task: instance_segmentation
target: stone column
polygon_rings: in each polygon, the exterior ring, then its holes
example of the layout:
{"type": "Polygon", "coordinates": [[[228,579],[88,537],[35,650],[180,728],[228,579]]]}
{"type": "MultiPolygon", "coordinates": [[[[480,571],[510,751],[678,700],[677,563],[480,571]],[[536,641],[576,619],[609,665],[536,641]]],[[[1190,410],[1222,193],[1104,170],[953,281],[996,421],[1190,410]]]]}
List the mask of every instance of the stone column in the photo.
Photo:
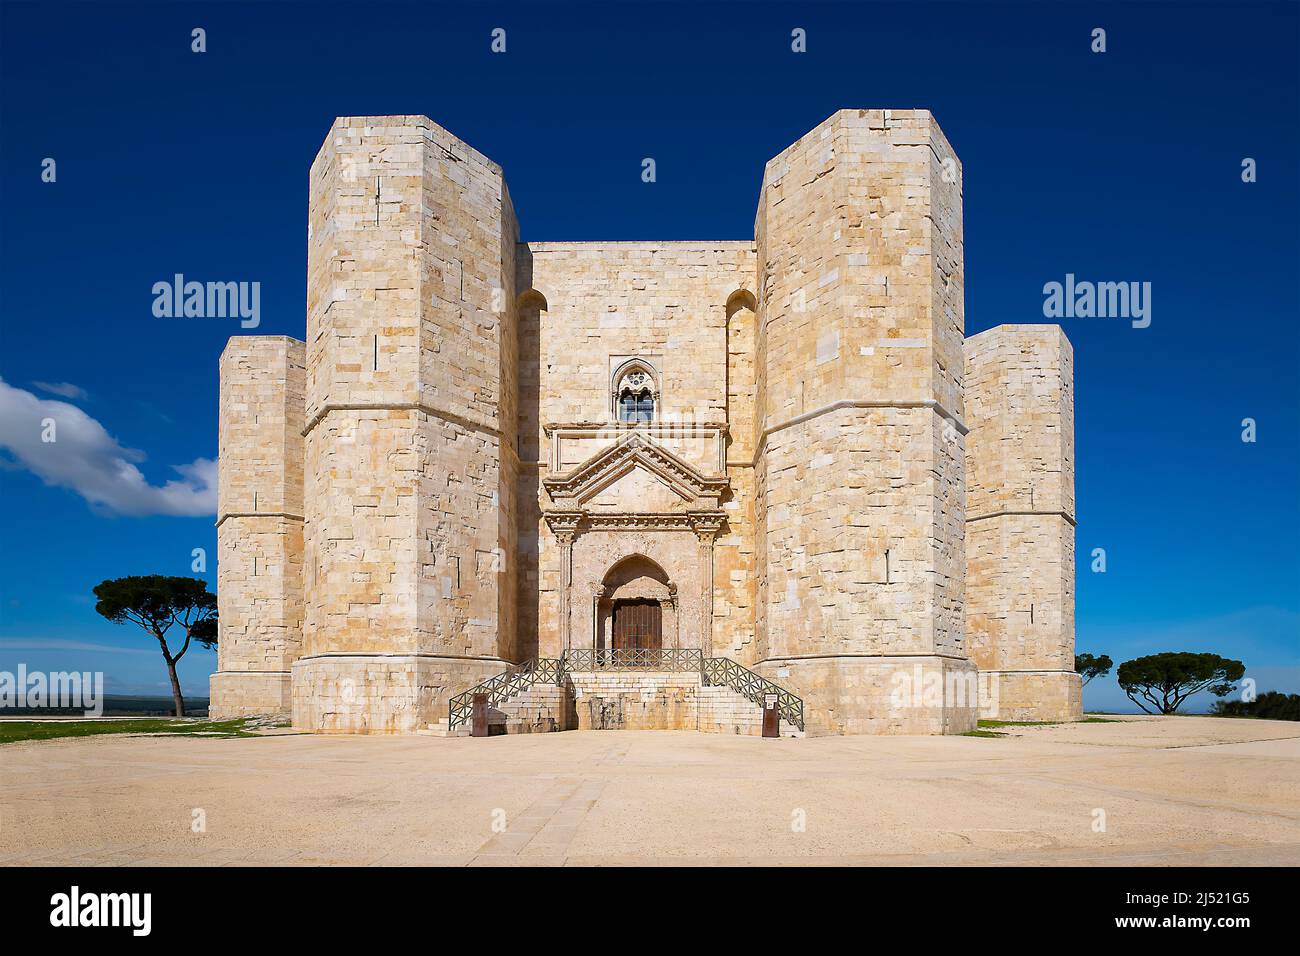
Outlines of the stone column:
{"type": "Polygon", "coordinates": [[[597,647],[600,625],[600,603],[606,593],[606,588],[599,583],[593,582],[590,587],[592,609],[591,622],[591,646],[594,653],[597,647]]]}
{"type": "Polygon", "coordinates": [[[561,563],[561,578],[560,611],[562,648],[565,652],[572,647],[571,604],[572,578],[572,552],[582,514],[553,512],[546,515],[547,522],[560,545],[561,563]]]}
{"type": "Polygon", "coordinates": [[[700,622],[700,648],[704,657],[712,657],[713,589],[713,555],[715,539],[722,526],[722,517],[712,515],[705,515],[692,518],[692,529],[695,533],[698,541],[702,583],[700,622]]]}
{"type": "Polygon", "coordinates": [[[571,533],[563,532],[558,535],[561,548],[561,556],[562,572],[560,602],[561,606],[562,639],[564,652],[571,648],[571,620],[570,597],[572,585],[572,548],[574,537],[571,533]]]}

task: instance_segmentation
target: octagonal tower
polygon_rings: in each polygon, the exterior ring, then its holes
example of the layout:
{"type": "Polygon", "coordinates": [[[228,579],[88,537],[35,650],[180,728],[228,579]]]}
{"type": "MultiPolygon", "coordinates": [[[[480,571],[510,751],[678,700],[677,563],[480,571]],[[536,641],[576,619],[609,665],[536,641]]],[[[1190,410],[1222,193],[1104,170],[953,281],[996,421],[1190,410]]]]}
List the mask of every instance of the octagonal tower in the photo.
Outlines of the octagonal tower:
{"type": "Polygon", "coordinates": [[[756,459],[759,584],[757,640],[763,660],[757,669],[805,698],[812,733],[952,733],[976,726],[975,680],[963,637],[964,516],[962,168],[934,118],[925,110],[847,110],[838,112],[767,164],[756,222],[761,291],[757,342],[761,423],[756,459]]]}
{"type": "Polygon", "coordinates": [[[293,668],[294,725],[325,732],[410,732],[444,715],[448,697],[502,670],[513,653],[515,406],[514,260],[517,226],[500,168],[423,116],[339,118],[311,168],[305,452],[304,590],[306,599],[302,657],[293,668]]]}

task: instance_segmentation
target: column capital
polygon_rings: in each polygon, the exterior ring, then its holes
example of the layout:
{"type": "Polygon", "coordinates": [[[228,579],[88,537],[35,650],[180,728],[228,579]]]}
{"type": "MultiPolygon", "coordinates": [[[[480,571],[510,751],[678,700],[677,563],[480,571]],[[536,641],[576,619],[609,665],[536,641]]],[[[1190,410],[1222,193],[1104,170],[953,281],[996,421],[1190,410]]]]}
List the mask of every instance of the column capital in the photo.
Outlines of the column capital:
{"type": "Polygon", "coordinates": [[[543,514],[548,526],[556,537],[564,544],[571,544],[579,532],[584,516],[583,512],[553,511],[543,514]]]}
{"type": "Polygon", "coordinates": [[[702,544],[711,544],[725,523],[725,516],[720,513],[696,513],[689,516],[692,530],[702,544]]]}

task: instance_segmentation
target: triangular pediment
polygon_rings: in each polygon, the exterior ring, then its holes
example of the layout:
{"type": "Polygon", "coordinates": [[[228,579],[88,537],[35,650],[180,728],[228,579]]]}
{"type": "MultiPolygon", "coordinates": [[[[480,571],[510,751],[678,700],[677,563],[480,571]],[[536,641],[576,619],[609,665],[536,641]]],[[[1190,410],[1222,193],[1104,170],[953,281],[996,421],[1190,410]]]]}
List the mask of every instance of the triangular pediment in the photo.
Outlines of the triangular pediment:
{"type": "Polygon", "coordinates": [[[588,496],[578,496],[577,502],[593,511],[606,512],[663,512],[676,510],[694,502],[695,498],[666,481],[662,475],[655,473],[638,463],[634,463],[631,467],[613,476],[612,480],[596,489],[588,496]]]}
{"type": "Polygon", "coordinates": [[[544,483],[553,500],[579,507],[590,507],[594,510],[619,510],[631,512],[647,512],[673,510],[680,508],[716,507],[717,498],[729,484],[725,478],[711,478],[702,474],[691,465],[659,444],[640,434],[631,434],[614,443],[571,470],[568,474],[544,479],[544,483]]]}

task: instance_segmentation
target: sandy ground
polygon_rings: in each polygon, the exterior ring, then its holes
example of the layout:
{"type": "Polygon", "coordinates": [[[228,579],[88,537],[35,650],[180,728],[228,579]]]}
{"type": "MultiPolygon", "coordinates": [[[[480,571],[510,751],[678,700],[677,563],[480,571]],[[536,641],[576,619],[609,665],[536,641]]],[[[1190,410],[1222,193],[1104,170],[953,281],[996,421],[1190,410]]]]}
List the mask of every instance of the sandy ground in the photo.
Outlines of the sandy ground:
{"type": "Polygon", "coordinates": [[[1223,865],[1300,864],[1300,724],[1174,716],[1007,730],[1008,737],[866,737],[769,740],[669,732],[585,732],[479,739],[277,736],[235,739],[106,736],[0,746],[0,863],[97,865],[358,864],[1000,864],[1223,865]],[[207,826],[195,833],[196,810],[207,826]]]}

